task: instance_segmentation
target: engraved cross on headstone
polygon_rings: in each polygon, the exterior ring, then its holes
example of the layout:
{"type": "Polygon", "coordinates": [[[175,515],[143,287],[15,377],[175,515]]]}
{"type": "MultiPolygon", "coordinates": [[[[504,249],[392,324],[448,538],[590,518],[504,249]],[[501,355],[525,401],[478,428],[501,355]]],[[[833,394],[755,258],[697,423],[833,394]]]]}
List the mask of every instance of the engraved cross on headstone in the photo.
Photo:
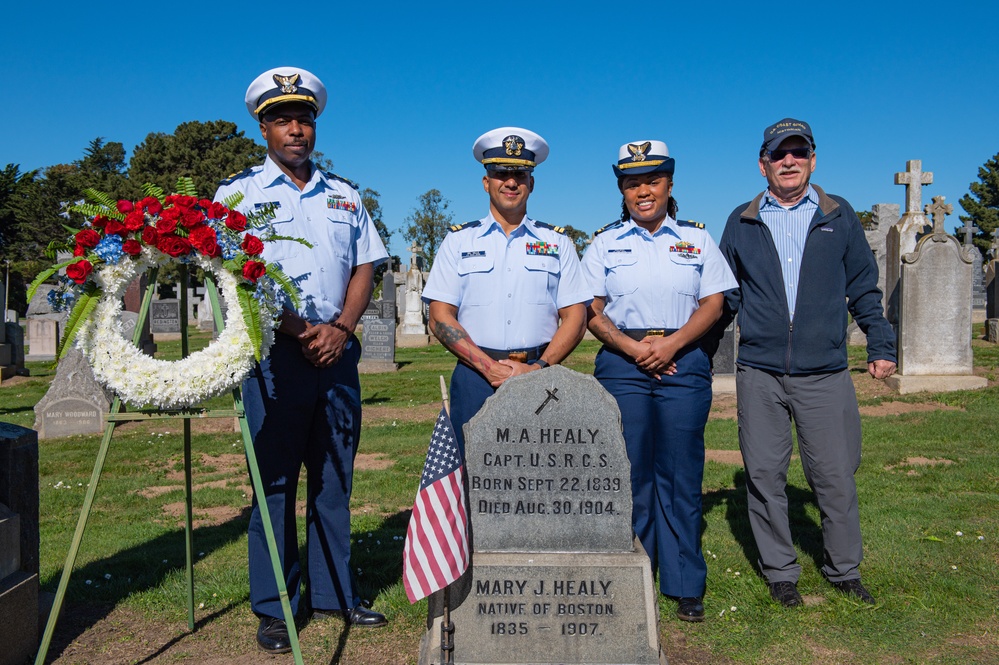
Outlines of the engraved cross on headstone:
{"type": "Polygon", "coordinates": [[[933,183],[933,172],[923,172],[921,168],[921,160],[907,160],[906,165],[906,172],[895,173],[895,185],[903,184],[906,188],[906,205],[905,214],[914,213],[918,214],[922,211],[921,186],[933,183]]]}
{"type": "Polygon", "coordinates": [[[959,232],[964,235],[964,245],[968,246],[972,244],[972,236],[981,229],[974,224],[972,219],[969,217],[965,219],[965,225],[959,228],[959,232]]]}
{"type": "Polygon", "coordinates": [[[945,203],[945,196],[942,195],[933,197],[933,203],[925,206],[925,213],[933,218],[933,234],[946,234],[945,227],[945,218],[953,212],[953,205],[945,203]]]}

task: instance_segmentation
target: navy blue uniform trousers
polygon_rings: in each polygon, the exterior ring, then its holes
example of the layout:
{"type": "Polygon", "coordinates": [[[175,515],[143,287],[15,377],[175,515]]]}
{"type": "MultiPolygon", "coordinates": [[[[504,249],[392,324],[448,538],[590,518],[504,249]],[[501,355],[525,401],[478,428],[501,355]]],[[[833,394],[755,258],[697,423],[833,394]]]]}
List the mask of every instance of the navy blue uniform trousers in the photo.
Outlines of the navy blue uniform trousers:
{"type": "Polygon", "coordinates": [[[465,444],[463,427],[481,408],[488,397],[494,394],[496,390],[490,384],[480,373],[459,362],[453,371],[450,386],[450,418],[456,433],[461,458],[465,460],[465,444]]]}
{"type": "MultiPolygon", "coordinates": [[[[307,478],[307,506],[306,510],[308,573],[311,607],[327,610],[351,609],[359,603],[353,591],[350,570],[350,522],[349,503],[354,459],[360,434],[361,408],[357,363],[361,354],[358,341],[352,337],[339,362],[328,368],[317,368],[304,357],[299,341],[279,333],[268,357],[262,361],[242,386],[246,413],[293,612],[299,612],[301,574],[295,506],[300,470],[304,464],[307,478]]],[[[258,504],[259,497],[254,496],[248,542],[251,608],[257,615],[283,618],[258,504]]]]}
{"type": "Polygon", "coordinates": [[[675,358],[677,374],[657,380],[644,373],[627,357],[605,347],[598,351],[594,375],[616,400],[621,412],[624,436],[631,467],[634,530],[650,558],[654,571],[658,565],[661,593],[676,597],[703,597],[706,584],[706,567],[700,544],[702,513],[702,484],[704,461],[704,430],[712,399],[710,364],[707,354],[697,345],[685,347],[675,358]]]}

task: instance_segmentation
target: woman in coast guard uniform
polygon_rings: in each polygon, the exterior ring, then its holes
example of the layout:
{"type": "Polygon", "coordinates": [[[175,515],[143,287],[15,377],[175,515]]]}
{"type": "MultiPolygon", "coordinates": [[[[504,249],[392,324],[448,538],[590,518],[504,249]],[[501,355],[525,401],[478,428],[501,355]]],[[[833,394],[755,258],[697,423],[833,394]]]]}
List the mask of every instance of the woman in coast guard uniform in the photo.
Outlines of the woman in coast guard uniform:
{"type": "Polygon", "coordinates": [[[675,220],[677,205],[671,194],[675,162],[662,141],[641,141],[622,145],[614,170],[623,199],[621,219],[598,230],[581,263],[595,297],[588,310],[588,328],[604,344],[596,358],[595,376],[617,401],[622,415],[624,435],[631,466],[634,529],[659,574],[661,592],[678,600],[677,617],[687,621],[702,621],[707,568],[700,549],[701,493],[704,458],[704,430],[712,399],[710,359],[697,342],[721,316],[724,290],[738,287],[728,265],[701,223],[675,220]]]}

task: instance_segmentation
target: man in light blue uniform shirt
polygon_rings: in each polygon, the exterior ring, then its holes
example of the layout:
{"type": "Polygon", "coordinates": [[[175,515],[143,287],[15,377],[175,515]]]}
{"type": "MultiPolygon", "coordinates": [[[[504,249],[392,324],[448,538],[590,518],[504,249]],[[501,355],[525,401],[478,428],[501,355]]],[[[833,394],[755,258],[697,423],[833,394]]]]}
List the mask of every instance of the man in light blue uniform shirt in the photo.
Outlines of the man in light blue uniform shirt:
{"type": "Polygon", "coordinates": [[[585,332],[585,305],[591,298],[582,274],[573,241],[560,228],[527,217],[527,201],[534,187],[533,168],[545,160],[549,151],[546,141],[532,131],[515,127],[502,127],[483,134],[473,145],[473,155],[487,169],[481,183],[490,200],[490,213],[480,220],[454,226],[437,251],[422,298],[429,303],[431,331],[459,359],[451,381],[451,417],[464,456],[463,425],[474,416],[487,398],[508,378],[561,362],[577,345],[585,332]]]}
{"type": "MultiPolygon", "coordinates": [[[[258,122],[269,152],[264,164],[226,179],[215,194],[217,202],[238,191],[245,195],[238,207],[245,213],[272,208],[274,235],[306,239],[313,248],[286,239],[266,243],[263,256],[283,269],[301,290],[302,307],[294,312],[287,303],[270,353],[243,384],[245,407],[293,612],[299,613],[301,576],[295,506],[300,469],[304,464],[307,476],[308,610],[342,615],[351,626],[384,626],[386,617],[363,607],[353,588],[350,570],[350,499],[353,465],[360,433],[359,344],[353,332],[371,296],[374,266],[388,257],[384,247],[353,183],[317,169],[310,159],[315,143],[315,124],[326,103],[326,90],[318,78],[304,69],[283,66],[260,75],[247,89],[245,105],[258,122]]],[[[255,495],[249,530],[250,597],[253,610],[261,619],[256,638],[262,650],[279,654],[291,649],[255,495]]]]}

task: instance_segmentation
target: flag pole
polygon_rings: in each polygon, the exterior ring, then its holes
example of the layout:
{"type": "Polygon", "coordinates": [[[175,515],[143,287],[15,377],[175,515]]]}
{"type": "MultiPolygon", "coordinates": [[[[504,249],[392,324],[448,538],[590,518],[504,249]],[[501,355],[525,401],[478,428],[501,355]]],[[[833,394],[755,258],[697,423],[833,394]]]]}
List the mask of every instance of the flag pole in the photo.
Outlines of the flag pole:
{"type": "MultiPolygon", "coordinates": [[[[455,627],[450,618],[449,595],[450,585],[446,585],[443,590],[443,612],[441,628],[441,658],[442,664],[453,664],[454,638],[455,627]]],[[[439,375],[441,393],[443,409],[450,419],[450,407],[447,386],[443,375],[439,375]]]]}

